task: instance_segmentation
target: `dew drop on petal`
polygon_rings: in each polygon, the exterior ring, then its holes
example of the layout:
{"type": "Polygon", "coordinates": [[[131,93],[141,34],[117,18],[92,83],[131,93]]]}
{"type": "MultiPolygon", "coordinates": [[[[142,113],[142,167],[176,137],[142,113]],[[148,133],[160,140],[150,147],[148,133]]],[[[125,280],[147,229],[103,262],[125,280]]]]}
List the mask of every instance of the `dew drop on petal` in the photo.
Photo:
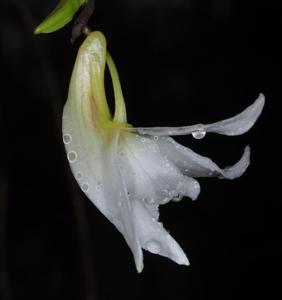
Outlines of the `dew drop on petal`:
{"type": "Polygon", "coordinates": [[[154,136],[154,140],[157,141],[158,140],[158,136],[154,136]]]}
{"type": "Polygon", "coordinates": [[[74,163],[77,159],[77,153],[74,151],[70,151],[67,153],[67,157],[70,163],[74,163]]]}
{"type": "Polygon", "coordinates": [[[195,130],[197,131],[192,132],[192,136],[196,139],[201,139],[205,137],[206,133],[206,131],[202,129],[198,129],[200,130],[195,130]]]}
{"type": "Polygon", "coordinates": [[[118,206],[121,207],[123,206],[123,202],[122,201],[118,201],[118,206]]]}
{"type": "Polygon", "coordinates": [[[64,134],[63,136],[63,140],[64,144],[68,144],[71,143],[72,139],[72,136],[69,134],[64,134]]]}
{"type": "Polygon", "coordinates": [[[150,252],[155,254],[159,254],[161,250],[161,246],[159,242],[154,240],[152,240],[146,243],[146,247],[150,252]]]}
{"type": "Polygon", "coordinates": [[[88,183],[83,183],[81,187],[81,189],[84,191],[86,191],[90,188],[89,187],[88,183]]]}

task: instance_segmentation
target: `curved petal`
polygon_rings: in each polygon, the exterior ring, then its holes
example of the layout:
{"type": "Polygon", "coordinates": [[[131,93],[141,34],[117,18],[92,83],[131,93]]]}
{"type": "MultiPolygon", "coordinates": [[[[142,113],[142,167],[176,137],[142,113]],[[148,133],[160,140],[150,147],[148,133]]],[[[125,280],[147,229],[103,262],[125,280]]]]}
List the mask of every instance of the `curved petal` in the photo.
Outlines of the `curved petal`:
{"type": "Polygon", "coordinates": [[[141,272],[143,267],[143,256],[141,248],[135,228],[132,204],[128,196],[128,194],[120,173],[119,167],[117,164],[117,145],[119,137],[119,133],[117,129],[115,135],[110,142],[106,144],[102,141],[88,134],[84,127],[79,127],[76,121],[77,116],[69,110],[67,105],[64,110],[63,125],[63,130],[65,146],[72,171],[80,187],[87,196],[95,205],[117,228],[123,235],[126,241],[133,253],[136,265],[138,271],[141,272]]]}
{"type": "Polygon", "coordinates": [[[176,127],[147,127],[149,128],[137,127],[133,129],[140,134],[149,135],[163,136],[184,135],[192,134],[195,138],[199,139],[204,137],[206,133],[216,133],[231,136],[240,135],[248,131],[254,124],[258,118],[262,111],[265,102],[265,98],[263,94],[260,94],[256,101],[242,112],[234,117],[225,120],[210,124],[198,124],[190,126],[176,127]]]}
{"type": "Polygon", "coordinates": [[[220,178],[233,179],[239,177],[244,173],[248,166],[250,161],[250,150],[249,146],[246,147],[242,156],[240,160],[233,166],[221,169],[210,159],[202,156],[194,152],[190,149],[178,143],[170,137],[160,137],[159,140],[159,145],[162,153],[184,174],[193,177],[216,177],[220,178]]]}
{"type": "Polygon", "coordinates": [[[142,248],[147,250],[155,254],[158,254],[169,258],[180,264],[188,265],[189,263],[185,254],[181,248],[177,243],[168,233],[158,221],[159,214],[158,207],[160,204],[164,204],[173,199],[178,199],[184,196],[188,196],[194,199],[198,196],[200,190],[198,182],[194,179],[189,177],[183,176],[179,171],[161,152],[158,145],[158,142],[150,138],[143,137],[138,135],[127,134],[120,137],[118,162],[121,178],[123,178],[126,190],[134,211],[134,221],[137,238],[142,248]]]}
{"type": "Polygon", "coordinates": [[[168,233],[163,227],[161,223],[157,222],[157,220],[151,217],[144,206],[139,201],[135,201],[133,206],[134,208],[134,214],[136,222],[136,231],[142,247],[149,252],[167,257],[179,264],[184,265],[189,265],[189,262],[185,254],[181,248],[175,240],[168,233]]]}
{"type": "Polygon", "coordinates": [[[200,189],[199,183],[195,179],[185,176],[171,160],[160,148],[159,141],[155,141],[154,139],[138,135],[126,134],[120,144],[120,148],[119,153],[122,154],[119,158],[123,178],[126,178],[126,183],[129,188],[128,191],[134,198],[141,200],[151,206],[153,204],[164,204],[173,199],[185,196],[196,199],[199,193],[200,189]]]}

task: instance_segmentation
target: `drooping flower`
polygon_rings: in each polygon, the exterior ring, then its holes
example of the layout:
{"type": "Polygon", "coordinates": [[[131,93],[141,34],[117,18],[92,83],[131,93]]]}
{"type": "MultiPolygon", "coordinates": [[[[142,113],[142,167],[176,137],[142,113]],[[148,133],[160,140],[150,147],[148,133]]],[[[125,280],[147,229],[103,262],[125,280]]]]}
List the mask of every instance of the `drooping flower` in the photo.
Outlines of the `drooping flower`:
{"type": "Polygon", "coordinates": [[[63,119],[63,139],[71,169],[81,189],[94,204],[116,227],[123,235],[133,254],[138,272],[142,272],[143,264],[143,256],[142,249],[167,257],[179,264],[188,265],[188,260],[183,250],[158,221],[159,217],[158,206],[172,201],[179,201],[185,196],[195,200],[200,192],[200,187],[196,177],[214,177],[232,179],[241,176],[249,165],[250,147],[246,147],[240,160],[232,167],[221,169],[211,160],[196,153],[173,140],[169,135],[182,135],[191,134],[196,138],[202,138],[206,133],[211,132],[230,136],[243,134],[251,128],[259,116],[264,106],[264,97],[261,93],[257,100],[250,106],[235,117],[211,124],[205,125],[201,124],[190,126],[173,128],[167,127],[143,128],[135,128],[127,123],[125,106],[118,75],[113,60],[107,52],[105,38],[101,32],[93,32],[86,39],[80,47],[72,75],[69,90],[68,99],[64,108],[63,119]],[[104,74],[106,62],[111,73],[115,99],[115,112],[113,118],[108,107],[104,87],[104,74]]]}

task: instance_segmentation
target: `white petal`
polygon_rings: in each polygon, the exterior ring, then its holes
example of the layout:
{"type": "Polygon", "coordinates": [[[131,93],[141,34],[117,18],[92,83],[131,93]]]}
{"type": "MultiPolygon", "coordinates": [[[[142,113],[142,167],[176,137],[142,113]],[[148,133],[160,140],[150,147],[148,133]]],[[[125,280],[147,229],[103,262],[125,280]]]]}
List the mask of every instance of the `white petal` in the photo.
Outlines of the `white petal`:
{"type": "Polygon", "coordinates": [[[198,183],[195,179],[184,176],[178,168],[161,150],[159,146],[159,142],[151,138],[139,136],[140,135],[127,134],[120,145],[121,151],[123,155],[119,157],[122,175],[123,178],[126,178],[128,190],[133,197],[142,200],[150,206],[153,204],[166,204],[169,200],[183,196],[187,196],[195,200],[198,195],[200,188],[198,183]]]}
{"type": "Polygon", "coordinates": [[[67,103],[63,115],[63,134],[65,138],[65,145],[68,156],[72,159],[72,153],[75,157],[74,161],[69,159],[72,171],[81,188],[87,196],[95,205],[117,228],[123,235],[126,241],[133,253],[137,269],[141,271],[143,267],[143,256],[140,244],[136,235],[134,221],[132,206],[120,174],[120,172],[116,163],[117,159],[117,146],[119,133],[117,132],[115,137],[106,145],[99,139],[94,137],[88,132],[86,127],[81,127],[76,114],[67,103]]]}
{"type": "Polygon", "coordinates": [[[248,131],[254,124],[258,118],[262,111],[265,102],[265,98],[263,94],[260,94],[256,101],[242,112],[234,117],[225,120],[210,124],[198,124],[190,126],[176,127],[152,127],[144,128],[140,127],[134,128],[139,134],[149,135],[164,136],[183,135],[194,134],[197,139],[197,133],[201,133],[199,138],[205,137],[205,133],[215,133],[232,136],[242,134],[248,131]]]}
{"type": "Polygon", "coordinates": [[[189,265],[189,262],[185,254],[181,248],[178,244],[168,233],[157,220],[151,218],[145,207],[139,201],[135,201],[134,205],[134,214],[136,222],[136,228],[137,232],[142,248],[143,248],[152,253],[161,255],[169,258],[179,264],[185,265],[189,265]]]}
{"type": "Polygon", "coordinates": [[[238,177],[242,175],[248,167],[250,159],[250,149],[248,146],[245,148],[243,156],[241,158],[234,166],[221,169],[210,159],[202,156],[194,152],[190,149],[181,145],[171,138],[167,137],[160,137],[159,140],[159,146],[163,155],[167,156],[168,159],[184,174],[193,177],[216,177],[229,179],[233,179],[238,177]]]}
{"type": "Polygon", "coordinates": [[[159,214],[158,209],[158,204],[164,204],[173,199],[178,200],[184,196],[188,196],[195,200],[198,196],[200,189],[198,182],[194,179],[183,175],[179,170],[160,150],[159,143],[152,138],[148,138],[137,135],[128,134],[120,139],[118,154],[119,152],[118,160],[119,168],[127,190],[134,212],[134,223],[138,240],[143,248],[153,253],[167,257],[175,261],[180,264],[188,265],[188,260],[183,251],[174,239],[169,235],[158,221],[159,214]]]}

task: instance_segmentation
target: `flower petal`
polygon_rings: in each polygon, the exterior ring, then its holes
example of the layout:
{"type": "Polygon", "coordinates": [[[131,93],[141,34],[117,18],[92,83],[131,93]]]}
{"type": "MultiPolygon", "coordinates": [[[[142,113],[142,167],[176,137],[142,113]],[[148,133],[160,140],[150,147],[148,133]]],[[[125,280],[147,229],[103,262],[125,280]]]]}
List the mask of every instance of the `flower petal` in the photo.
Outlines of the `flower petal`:
{"type": "Polygon", "coordinates": [[[133,217],[137,238],[141,247],[155,254],[158,254],[169,258],[180,264],[188,265],[189,263],[185,254],[181,248],[177,243],[167,232],[158,221],[159,214],[158,207],[160,204],[164,204],[171,200],[180,200],[184,195],[194,199],[198,196],[200,189],[199,183],[194,179],[183,175],[175,165],[160,151],[159,142],[151,138],[126,133],[123,137],[121,134],[118,153],[118,163],[124,185],[133,208],[133,217]]]}
{"type": "Polygon", "coordinates": [[[102,141],[88,134],[86,129],[78,126],[77,117],[74,111],[70,111],[67,105],[64,110],[63,121],[63,131],[65,146],[72,171],[80,187],[87,196],[95,205],[117,228],[121,232],[134,255],[137,270],[141,273],[143,266],[143,256],[141,248],[135,228],[132,204],[128,196],[127,190],[121,177],[119,167],[117,164],[117,145],[119,137],[119,130],[116,131],[111,141],[106,144],[102,141]]]}
{"type": "Polygon", "coordinates": [[[196,138],[200,138],[204,137],[206,133],[215,133],[232,136],[236,135],[240,135],[248,131],[254,124],[261,113],[265,102],[265,98],[263,94],[260,94],[256,101],[242,112],[234,117],[225,120],[210,124],[198,124],[190,126],[176,127],[149,127],[147,128],[137,127],[133,129],[140,134],[149,135],[163,136],[184,135],[192,134],[196,138]]]}
{"type": "Polygon", "coordinates": [[[217,177],[221,178],[232,179],[236,178],[240,176],[244,173],[248,166],[250,161],[250,149],[248,145],[245,149],[243,155],[241,158],[234,166],[221,169],[210,159],[202,156],[194,152],[190,149],[178,143],[170,137],[159,137],[159,146],[163,154],[185,175],[193,177],[217,177]]]}
{"type": "Polygon", "coordinates": [[[173,199],[185,196],[196,199],[200,191],[200,187],[198,183],[195,179],[185,176],[161,150],[159,146],[159,141],[155,141],[153,138],[130,134],[127,133],[120,145],[119,153],[123,153],[119,158],[122,177],[126,179],[126,184],[128,188],[128,192],[135,198],[146,203],[150,206],[153,204],[164,204],[173,199]]]}
{"type": "Polygon", "coordinates": [[[136,228],[137,235],[142,247],[151,253],[161,255],[169,258],[179,264],[185,265],[189,265],[189,262],[185,254],[181,248],[178,244],[168,233],[159,222],[150,216],[143,204],[138,201],[135,201],[133,206],[134,208],[134,214],[136,222],[135,224],[136,228]]]}

